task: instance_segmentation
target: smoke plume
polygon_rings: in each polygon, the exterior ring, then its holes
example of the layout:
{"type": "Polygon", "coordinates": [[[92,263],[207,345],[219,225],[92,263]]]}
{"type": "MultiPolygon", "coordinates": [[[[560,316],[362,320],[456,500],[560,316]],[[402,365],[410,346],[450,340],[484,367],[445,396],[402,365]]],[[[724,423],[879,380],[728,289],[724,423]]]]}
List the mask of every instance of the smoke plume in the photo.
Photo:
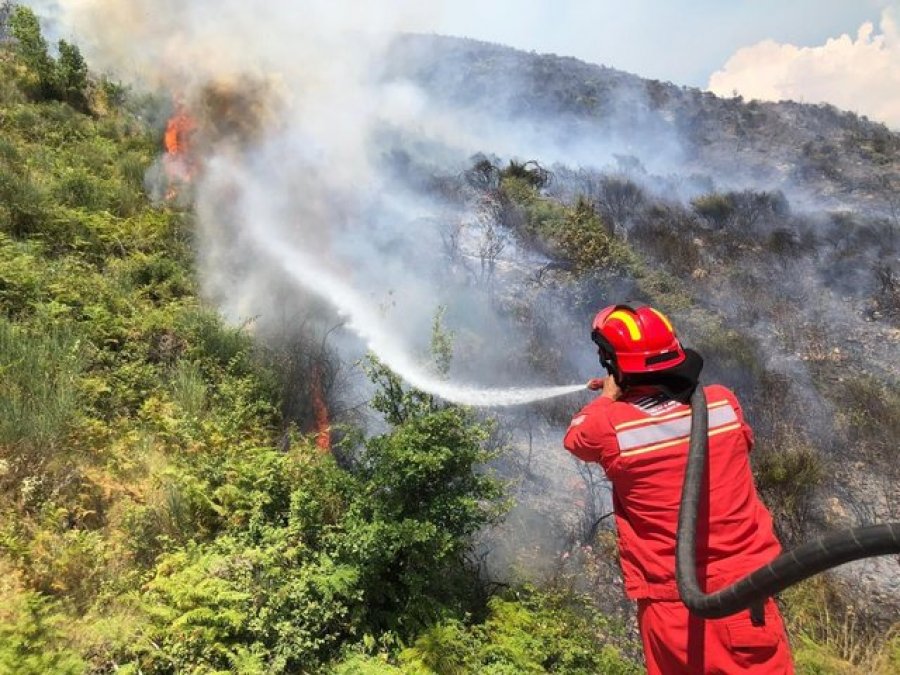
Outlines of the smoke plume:
{"type": "Polygon", "coordinates": [[[471,357],[457,368],[457,376],[480,374],[480,383],[526,384],[527,375],[512,356],[514,349],[525,347],[495,309],[490,290],[447,268],[443,241],[447,229],[478,221],[457,207],[440,203],[392,170],[397,153],[427,142],[458,170],[481,145],[454,116],[430,106],[425,94],[410,81],[384,76],[385,55],[394,31],[414,23],[422,10],[418,3],[285,2],[252,5],[234,0],[211,2],[75,0],[62,4],[61,18],[75,32],[94,68],[109,70],[137,86],[165,91],[199,118],[195,146],[204,168],[195,185],[200,237],[199,262],[204,291],[235,323],[252,319],[261,330],[277,318],[302,311],[309,295],[329,303],[364,344],[412,384],[453,401],[475,405],[520,403],[579,390],[582,386],[481,391],[444,382],[422,367],[434,316],[444,306],[455,334],[473,336],[481,346],[465,350],[471,357]]]}

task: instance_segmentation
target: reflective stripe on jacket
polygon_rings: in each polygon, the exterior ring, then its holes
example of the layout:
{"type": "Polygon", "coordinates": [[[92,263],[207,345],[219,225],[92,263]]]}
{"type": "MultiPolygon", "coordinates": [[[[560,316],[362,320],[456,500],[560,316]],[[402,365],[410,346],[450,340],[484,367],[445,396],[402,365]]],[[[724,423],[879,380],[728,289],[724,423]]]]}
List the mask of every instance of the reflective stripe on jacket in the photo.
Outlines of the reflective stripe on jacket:
{"type": "MultiPolygon", "coordinates": [[[[626,594],[633,599],[678,599],[675,577],[675,538],[690,426],[690,407],[652,391],[630,393],[617,402],[599,396],[575,416],[565,436],[564,446],[583,461],[600,462],[613,486],[613,501],[626,594]]],[[[697,527],[698,573],[707,593],[718,589],[775,558],[782,549],[774,533],[771,515],[757,496],[748,458],[754,440],[735,395],[722,385],[705,386],[709,415],[709,473],[708,502],[702,502],[697,527]]]]}

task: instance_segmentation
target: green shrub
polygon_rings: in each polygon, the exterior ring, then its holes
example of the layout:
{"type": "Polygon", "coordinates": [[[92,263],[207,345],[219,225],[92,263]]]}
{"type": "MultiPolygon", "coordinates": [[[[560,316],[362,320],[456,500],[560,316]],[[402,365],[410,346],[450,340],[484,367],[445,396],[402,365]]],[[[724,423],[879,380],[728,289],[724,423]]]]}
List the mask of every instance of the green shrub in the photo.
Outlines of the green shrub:
{"type": "Polygon", "coordinates": [[[691,202],[691,204],[697,214],[703,218],[712,226],[718,228],[724,228],[729,225],[735,213],[735,206],[732,199],[727,195],[714,193],[694,198],[691,202]]]}
{"type": "Polygon", "coordinates": [[[590,610],[564,598],[526,591],[506,598],[496,597],[489,602],[489,612],[485,622],[469,626],[454,620],[443,622],[424,632],[401,656],[402,672],[448,675],[468,673],[579,673],[636,674],[643,671],[642,666],[625,658],[609,641],[611,627],[590,610]]]}
{"type": "Polygon", "coordinates": [[[12,318],[17,318],[29,313],[34,304],[42,297],[44,262],[39,253],[39,249],[33,244],[25,245],[14,242],[0,231],[0,314],[12,318]]]}
{"type": "Polygon", "coordinates": [[[55,81],[54,62],[49,55],[46,41],[42,35],[37,17],[30,8],[18,4],[9,20],[9,27],[14,40],[14,51],[21,63],[26,67],[20,76],[22,86],[39,99],[52,97],[55,92],[55,81]]]}
{"type": "Polygon", "coordinates": [[[67,642],[63,633],[68,618],[41,595],[25,589],[18,574],[0,561],[0,672],[21,675],[44,675],[48,673],[63,675],[74,675],[86,672],[86,665],[67,642]]]}
{"type": "Polygon", "coordinates": [[[14,237],[20,238],[39,233],[42,226],[49,214],[47,198],[43,190],[28,177],[14,172],[0,165],[0,202],[3,206],[3,210],[0,214],[0,226],[4,232],[14,237]]]}
{"type": "Polygon", "coordinates": [[[758,438],[752,457],[756,483],[764,502],[774,518],[782,539],[785,543],[802,541],[808,534],[810,523],[810,500],[825,477],[825,461],[821,452],[806,441],[801,431],[794,427],[782,427],[781,433],[776,433],[771,440],[758,438]]]}
{"type": "Polygon", "coordinates": [[[900,642],[900,624],[896,623],[889,630],[879,629],[863,611],[860,601],[845,588],[836,584],[833,577],[827,574],[811,578],[785,591],[783,601],[785,618],[792,643],[797,672],[812,675],[891,675],[896,672],[898,649],[900,642]]]}
{"type": "Polygon", "coordinates": [[[586,199],[580,197],[572,208],[542,196],[530,181],[515,175],[508,175],[501,180],[501,193],[506,202],[506,215],[501,214],[501,219],[519,230],[518,235],[549,248],[550,252],[570,262],[575,273],[582,273],[607,269],[622,270],[635,265],[636,261],[627,246],[611,234],[611,229],[601,218],[586,199]],[[520,211],[519,215],[507,213],[511,210],[520,211]]]}

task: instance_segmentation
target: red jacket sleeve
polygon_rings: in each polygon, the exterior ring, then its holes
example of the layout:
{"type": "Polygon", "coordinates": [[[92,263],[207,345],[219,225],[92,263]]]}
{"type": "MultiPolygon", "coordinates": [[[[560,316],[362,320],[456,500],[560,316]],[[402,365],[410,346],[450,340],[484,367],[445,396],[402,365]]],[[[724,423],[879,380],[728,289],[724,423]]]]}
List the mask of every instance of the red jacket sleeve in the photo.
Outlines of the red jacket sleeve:
{"type": "Polygon", "coordinates": [[[600,396],[582,409],[579,413],[574,416],[564,438],[564,447],[583,461],[599,462],[606,471],[619,456],[619,449],[615,432],[608,414],[610,406],[614,404],[611,399],[600,396]]]}

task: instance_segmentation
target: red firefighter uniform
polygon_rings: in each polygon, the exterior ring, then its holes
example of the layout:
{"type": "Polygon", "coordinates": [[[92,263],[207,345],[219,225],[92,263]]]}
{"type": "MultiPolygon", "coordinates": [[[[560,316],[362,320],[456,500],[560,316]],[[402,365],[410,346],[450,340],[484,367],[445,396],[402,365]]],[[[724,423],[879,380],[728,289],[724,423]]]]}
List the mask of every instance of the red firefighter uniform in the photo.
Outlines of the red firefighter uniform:
{"type": "MultiPolygon", "coordinates": [[[[771,599],[766,603],[764,625],[754,625],[747,610],[723,619],[705,620],[690,614],[678,598],[675,576],[676,527],[690,431],[690,407],[650,389],[627,391],[619,401],[600,396],[575,415],[565,437],[564,446],[582,460],[601,464],[613,486],[613,500],[626,594],[638,603],[638,619],[649,673],[667,675],[717,673],[793,673],[788,643],[777,607],[771,599]]],[[[716,591],[772,560],[781,552],[770,514],[757,495],[748,459],[754,436],[733,393],[720,385],[705,386],[709,418],[709,480],[697,527],[698,577],[706,593],[716,591]]]]}

